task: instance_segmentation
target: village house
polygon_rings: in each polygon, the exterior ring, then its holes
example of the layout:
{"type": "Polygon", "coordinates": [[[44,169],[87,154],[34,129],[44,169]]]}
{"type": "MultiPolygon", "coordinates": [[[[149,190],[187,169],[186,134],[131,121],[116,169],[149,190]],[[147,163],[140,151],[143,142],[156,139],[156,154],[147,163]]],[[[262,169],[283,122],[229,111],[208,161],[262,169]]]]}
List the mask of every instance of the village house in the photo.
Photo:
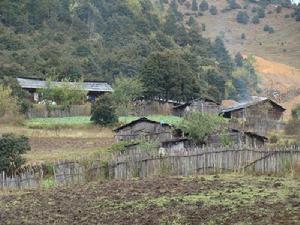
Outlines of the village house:
{"type": "Polygon", "coordinates": [[[267,98],[257,98],[248,102],[237,104],[236,106],[222,110],[221,114],[226,118],[231,119],[231,124],[233,128],[237,128],[265,135],[270,131],[275,130],[279,130],[283,129],[282,125],[283,114],[285,110],[283,107],[272,100],[267,98]]]}
{"type": "Polygon", "coordinates": [[[172,139],[176,136],[176,132],[173,126],[169,124],[161,122],[159,122],[147,119],[148,118],[142,117],[144,118],[137,119],[114,130],[116,132],[115,139],[117,142],[122,141],[129,141],[145,139],[146,140],[156,140],[160,142],[161,142],[172,139]]]}
{"type": "Polygon", "coordinates": [[[264,146],[268,139],[267,137],[257,134],[253,132],[243,132],[239,130],[233,129],[229,129],[229,133],[219,134],[212,134],[208,136],[207,140],[207,144],[213,146],[232,145],[244,147],[246,147],[244,146],[257,148],[263,146],[264,146]]]}
{"type": "Polygon", "coordinates": [[[187,103],[181,104],[173,107],[173,115],[182,117],[183,116],[187,113],[190,112],[199,112],[213,114],[218,114],[220,110],[220,103],[208,98],[199,98],[201,99],[196,99],[191,101],[187,103]]]}
{"type": "MultiPolygon", "coordinates": [[[[41,89],[47,88],[47,81],[43,80],[36,79],[30,78],[17,78],[17,80],[22,89],[27,91],[30,93],[31,99],[31,100],[35,102],[39,102],[39,97],[38,90],[41,89]]],[[[114,90],[112,88],[108,83],[104,82],[83,82],[82,85],[82,89],[86,91],[87,91],[87,99],[92,100],[96,100],[94,99],[104,93],[111,92],[114,90]]],[[[52,82],[54,86],[59,86],[63,84],[63,82],[59,82],[53,81],[55,82],[52,82]]],[[[76,86],[78,84],[75,82],[69,82],[70,85],[72,85],[76,86]]]]}

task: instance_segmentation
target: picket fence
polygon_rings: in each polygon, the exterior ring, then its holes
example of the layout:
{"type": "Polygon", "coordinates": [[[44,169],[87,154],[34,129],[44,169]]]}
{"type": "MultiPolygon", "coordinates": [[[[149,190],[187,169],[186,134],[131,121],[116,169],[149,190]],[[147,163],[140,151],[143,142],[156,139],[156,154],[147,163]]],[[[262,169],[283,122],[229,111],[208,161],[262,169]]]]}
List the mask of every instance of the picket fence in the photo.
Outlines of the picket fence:
{"type": "Polygon", "coordinates": [[[101,179],[127,179],[135,177],[145,178],[146,177],[160,175],[173,175],[186,176],[198,174],[202,174],[219,173],[231,171],[238,172],[249,172],[263,174],[282,174],[292,171],[295,166],[300,165],[300,147],[294,147],[275,149],[259,149],[221,148],[206,147],[202,148],[196,148],[184,149],[175,151],[167,149],[163,151],[156,150],[148,152],[137,150],[124,153],[112,154],[108,163],[100,159],[81,162],[61,161],[53,165],[52,172],[50,176],[48,167],[47,172],[43,166],[26,168],[23,172],[16,176],[7,176],[3,172],[0,178],[0,188],[5,189],[31,189],[45,186],[45,180],[50,180],[56,185],[73,185],[101,179]]]}

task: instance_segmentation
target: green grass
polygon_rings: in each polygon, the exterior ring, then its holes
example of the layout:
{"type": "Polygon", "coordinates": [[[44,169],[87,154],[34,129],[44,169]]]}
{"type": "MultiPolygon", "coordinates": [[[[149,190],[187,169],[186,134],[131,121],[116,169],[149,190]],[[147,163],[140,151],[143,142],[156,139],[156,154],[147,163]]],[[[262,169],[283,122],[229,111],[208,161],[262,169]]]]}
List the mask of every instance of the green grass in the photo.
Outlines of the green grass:
{"type": "MultiPolygon", "coordinates": [[[[30,119],[25,122],[25,126],[29,127],[30,128],[41,128],[50,129],[61,128],[79,126],[83,126],[91,124],[90,117],[88,116],[80,116],[78,117],[73,117],[51,118],[38,118],[30,119]]],[[[179,117],[174,116],[156,115],[151,115],[146,117],[151,120],[153,120],[158,122],[162,122],[174,125],[176,125],[181,122],[181,118],[179,117]]],[[[133,116],[121,116],[123,117],[119,117],[119,122],[122,124],[129,123],[134,120],[135,120],[141,117],[133,116]]]]}
{"type": "MultiPolygon", "coordinates": [[[[174,116],[167,115],[169,116],[161,115],[151,115],[146,117],[151,120],[153,120],[159,122],[167,123],[169,124],[176,125],[180,123],[182,119],[182,118],[174,116]]],[[[141,117],[131,116],[126,116],[124,117],[119,117],[119,121],[122,123],[128,123],[141,117]]]]}
{"type": "Polygon", "coordinates": [[[30,128],[47,128],[66,127],[79,126],[83,125],[87,125],[91,123],[90,118],[89,116],[79,116],[77,117],[71,117],[51,118],[38,118],[30,119],[25,122],[25,126],[29,127],[30,128]]]}

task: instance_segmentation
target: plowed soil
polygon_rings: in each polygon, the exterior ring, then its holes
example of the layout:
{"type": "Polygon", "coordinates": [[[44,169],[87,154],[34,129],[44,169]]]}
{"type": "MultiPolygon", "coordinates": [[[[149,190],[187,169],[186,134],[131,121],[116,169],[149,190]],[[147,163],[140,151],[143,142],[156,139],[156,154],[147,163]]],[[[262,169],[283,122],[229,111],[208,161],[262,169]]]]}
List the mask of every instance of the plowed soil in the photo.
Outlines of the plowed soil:
{"type": "Polygon", "coordinates": [[[300,181],[282,178],[226,175],[210,176],[185,178],[171,177],[162,177],[143,180],[111,181],[92,183],[75,187],[51,189],[47,190],[30,191],[25,193],[0,195],[0,220],[2,225],[11,224],[17,225],[22,224],[42,225],[49,224],[151,224],[296,224],[300,224],[300,181]]]}

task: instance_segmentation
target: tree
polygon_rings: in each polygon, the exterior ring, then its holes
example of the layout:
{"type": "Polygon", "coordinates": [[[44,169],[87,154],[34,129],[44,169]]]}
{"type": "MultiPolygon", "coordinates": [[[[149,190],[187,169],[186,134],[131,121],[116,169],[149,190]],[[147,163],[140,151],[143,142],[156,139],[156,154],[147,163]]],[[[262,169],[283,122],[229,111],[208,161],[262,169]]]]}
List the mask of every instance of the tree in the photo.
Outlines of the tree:
{"type": "Polygon", "coordinates": [[[19,109],[17,98],[12,95],[12,90],[8,87],[6,87],[2,85],[0,85],[0,118],[1,122],[14,122],[15,119],[17,119],[19,113],[20,107],[19,109]]]}
{"type": "Polygon", "coordinates": [[[247,24],[249,20],[249,16],[248,16],[247,12],[245,12],[239,11],[236,18],[238,23],[245,24],[247,24]]]}
{"type": "Polygon", "coordinates": [[[115,113],[115,108],[113,103],[112,96],[109,94],[104,94],[104,95],[98,98],[96,102],[93,103],[92,108],[92,112],[91,121],[96,124],[105,126],[113,124],[118,121],[118,118],[115,113]]]}
{"type": "Polygon", "coordinates": [[[193,0],[192,3],[192,10],[194,11],[198,11],[198,7],[197,0],[193,0]]]}
{"type": "Polygon", "coordinates": [[[197,112],[193,112],[185,115],[180,125],[179,126],[183,131],[185,133],[190,137],[197,143],[200,144],[204,144],[207,136],[216,132],[221,132],[225,130],[226,128],[227,121],[223,118],[219,116],[197,112]]]}
{"type": "Polygon", "coordinates": [[[120,77],[115,80],[113,87],[114,91],[112,95],[114,106],[115,104],[117,114],[120,115],[127,115],[130,110],[132,110],[133,106],[133,102],[134,100],[142,97],[143,95],[144,90],[143,83],[138,78],[134,77],[132,78],[120,77]]]}
{"type": "Polygon", "coordinates": [[[218,10],[217,10],[216,6],[211,5],[213,6],[210,7],[210,11],[211,15],[217,15],[218,14],[218,10]]]}
{"type": "Polygon", "coordinates": [[[232,9],[241,9],[241,7],[237,2],[236,4],[236,0],[228,0],[229,8],[232,9]]]}
{"type": "Polygon", "coordinates": [[[239,51],[235,56],[235,62],[236,66],[241,67],[243,66],[243,57],[239,51]]]}
{"type": "Polygon", "coordinates": [[[281,13],[282,9],[282,6],[277,6],[276,9],[276,11],[278,14],[281,13]]]}
{"type": "Polygon", "coordinates": [[[12,175],[17,172],[18,169],[25,163],[25,159],[21,157],[23,156],[22,155],[31,149],[29,143],[28,139],[24,136],[16,136],[12,134],[3,134],[0,138],[0,171],[5,171],[8,175],[12,175]]]}
{"type": "Polygon", "coordinates": [[[71,83],[66,81],[61,83],[62,84],[58,84],[49,80],[47,82],[47,87],[39,90],[40,95],[42,96],[43,100],[46,100],[46,104],[53,101],[62,106],[63,109],[65,109],[69,110],[72,105],[79,104],[83,104],[86,99],[87,93],[84,89],[83,91],[83,86],[80,82],[76,83],[71,83]]]}
{"type": "Polygon", "coordinates": [[[260,21],[258,16],[257,15],[252,18],[252,23],[255,24],[259,24],[260,21]]]}
{"type": "Polygon", "coordinates": [[[159,52],[153,52],[148,58],[145,63],[141,72],[141,79],[144,84],[145,90],[145,97],[149,99],[160,98],[166,100],[185,100],[192,99],[197,93],[198,84],[189,64],[184,58],[184,56],[181,52],[177,51],[164,50],[159,52]]]}
{"type": "Polygon", "coordinates": [[[194,27],[196,23],[196,22],[193,16],[190,16],[188,23],[188,24],[190,27],[194,27]]]}
{"type": "Polygon", "coordinates": [[[245,40],[246,38],[246,37],[245,33],[242,33],[241,35],[241,39],[245,40]]]}
{"type": "Polygon", "coordinates": [[[209,5],[207,1],[205,0],[204,0],[200,3],[199,7],[201,11],[207,11],[209,9],[209,5]]]}
{"type": "Polygon", "coordinates": [[[260,18],[264,18],[265,16],[265,10],[262,8],[258,8],[257,11],[257,16],[260,18]]]}
{"type": "Polygon", "coordinates": [[[213,50],[214,54],[217,59],[219,63],[220,68],[225,72],[227,76],[230,76],[233,70],[233,65],[232,60],[224,44],[223,40],[219,37],[217,37],[215,41],[213,46],[213,50]]]}
{"type": "Polygon", "coordinates": [[[292,110],[292,118],[295,120],[300,120],[300,104],[296,105],[292,110]]]}

